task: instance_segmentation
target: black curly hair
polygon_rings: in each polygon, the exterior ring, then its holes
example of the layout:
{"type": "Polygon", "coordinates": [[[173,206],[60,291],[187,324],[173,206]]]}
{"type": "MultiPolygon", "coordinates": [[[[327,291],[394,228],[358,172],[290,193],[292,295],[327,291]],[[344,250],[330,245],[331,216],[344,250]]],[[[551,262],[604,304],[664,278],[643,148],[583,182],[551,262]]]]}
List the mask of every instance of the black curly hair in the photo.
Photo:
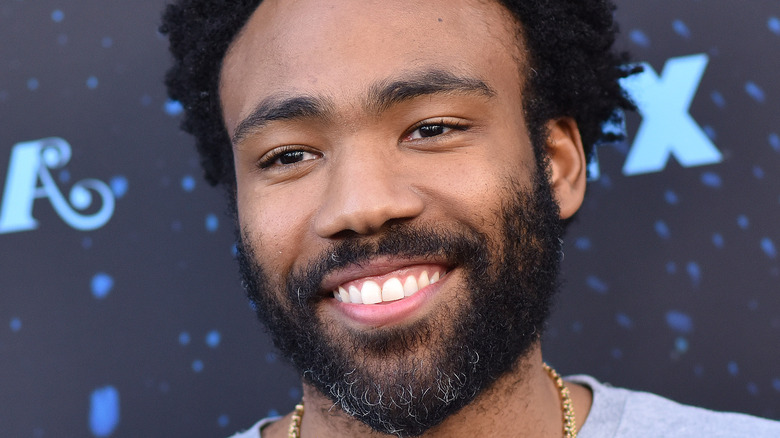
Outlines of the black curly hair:
{"type": "MultiPolygon", "coordinates": [[[[613,18],[614,5],[608,0],[499,0],[519,23],[519,38],[527,48],[527,65],[525,69],[524,110],[533,145],[544,145],[546,121],[561,117],[572,117],[578,124],[587,157],[591,155],[595,142],[615,140],[614,134],[603,133],[602,125],[616,116],[617,109],[636,109],[618,83],[619,79],[631,73],[623,67],[627,61],[627,55],[613,52],[612,47],[617,31],[613,18]]],[[[169,97],[181,103],[186,111],[181,128],[195,136],[206,179],[213,185],[219,184],[234,190],[235,182],[231,143],[223,122],[218,89],[222,61],[230,45],[262,0],[242,0],[219,2],[211,0],[178,0],[166,7],[160,31],[168,35],[174,64],[165,76],[169,97]]],[[[536,147],[537,159],[544,153],[536,147]]]]}

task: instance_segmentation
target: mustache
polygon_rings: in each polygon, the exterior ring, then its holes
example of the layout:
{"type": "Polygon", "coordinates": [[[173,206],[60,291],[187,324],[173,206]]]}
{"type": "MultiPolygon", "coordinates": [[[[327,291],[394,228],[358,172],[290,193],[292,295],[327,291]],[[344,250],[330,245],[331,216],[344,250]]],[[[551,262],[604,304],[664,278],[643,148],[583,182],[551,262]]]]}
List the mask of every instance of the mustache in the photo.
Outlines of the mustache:
{"type": "Polygon", "coordinates": [[[442,261],[448,265],[466,265],[477,269],[480,264],[487,265],[487,260],[474,260],[474,255],[484,253],[487,243],[487,238],[483,233],[471,228],[455,231],[421,225],[414,225],[407,223],[394,223],[386,227],[386,231],[380,237],[351,236],[333,244],[316,256],[303,268],[293,271],[288,275],[286,292],[291,301],[310,308],[312,304],[325,298],[321,292],[320,286],[325,276],[334,271],[349,266],[361,266],[379,257],[388,256],[407,258],[420,258],[442,261]]]}

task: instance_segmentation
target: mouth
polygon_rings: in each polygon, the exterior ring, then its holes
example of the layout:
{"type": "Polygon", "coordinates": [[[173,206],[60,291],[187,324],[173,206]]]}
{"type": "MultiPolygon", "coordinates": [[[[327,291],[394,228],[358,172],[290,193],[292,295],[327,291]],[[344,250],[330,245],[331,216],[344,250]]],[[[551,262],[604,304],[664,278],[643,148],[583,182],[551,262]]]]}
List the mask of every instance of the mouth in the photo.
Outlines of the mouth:
{"type": "Polygon", "coordinates": [[[436,261],[418,260],[378,259],[362,265],[353,265],[328,275],[321,284],[323,295],[330,298],[325,308],[330,309],[336,317],[356,327],[375,328],[408,323],[422,317],[430,312],[440,289],[448,283],[449,275],[455,267],[436,261]]]}
{"type": "Polygon", "coordinates": [[[365,304],[369,305],[386,303],[401,300],[413,296],[422,289],[436,283],[449,272],[448,268],[442,264],[426,263],[394,267],[388,264],[375,264],[343,272],[336,277],[330,279],[329,283],[333,285],[330,293],[337,301],[348,304],[365,304]]]}
{"type": "Polygon", "coordinates": [[[443,265],[418,265],[400,269],[384,275],[365,277],[343,283],[332,291],[333,297],[338,301],[349,304],[364,304],[369,305],[397,301],[414,295],[420,290],[439,281],[448,271],[443,265]]]}

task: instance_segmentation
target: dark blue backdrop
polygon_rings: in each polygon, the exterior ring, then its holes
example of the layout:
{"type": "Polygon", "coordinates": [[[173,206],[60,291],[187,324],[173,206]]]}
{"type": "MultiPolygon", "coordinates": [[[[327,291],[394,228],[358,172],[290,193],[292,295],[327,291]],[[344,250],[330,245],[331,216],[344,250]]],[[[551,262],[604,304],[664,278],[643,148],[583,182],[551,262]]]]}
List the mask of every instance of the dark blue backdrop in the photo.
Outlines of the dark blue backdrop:
{"type": "MultiPolygon", "coordinates": [[[[287,411],[301,395],[298,380],[276,356],[242,295],[232,254],[232,230],[220,192],[202,182],[192,139],[177,130],[181,108],[166,99],[161,79],[169,63],[165,40],[156,32],[163,1],[84,0],[80,2],[5,0],[0,4],[0,389],[0,435],[18,437],[105,436],[222,436],[247,426],[266,414],[287,411]]],[[[780,267],[778,263],[780,210],[780,7],[776,1],[679,0],[620,1],[617,15],[623,30],[619,44],[649,66],[643,80],[642,115],[629,115],[625,125],[629,141],[600,147],[586,204],[566,237],[564,266],[565,286],[543,345],[548,360],[564,373],[586,372],[617,385],[648,390],[689,403],[780,418],[780,267]]]]}

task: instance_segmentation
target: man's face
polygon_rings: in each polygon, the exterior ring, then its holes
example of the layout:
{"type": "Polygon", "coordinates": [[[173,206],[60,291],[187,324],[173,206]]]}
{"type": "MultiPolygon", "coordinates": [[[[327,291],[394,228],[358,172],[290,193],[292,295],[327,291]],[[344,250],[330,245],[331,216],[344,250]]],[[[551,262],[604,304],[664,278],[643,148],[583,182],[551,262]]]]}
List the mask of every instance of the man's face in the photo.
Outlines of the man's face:
{"type": "Polygon", "coordinates": [[[473,399],[500,374],[509,370],[537,339],[556,280],[559,218],[543,166],[537,167],[522,111],[521,55],[513,22],[499,4],[462,0],[379,2],[362,0],[334,2],[265,0],[227,53],[222,69],[221,96],[226,127],[234,140],[242,271],[250,293],[281,351],[294,360],[305,380],[333,399],[341,408],[380,431],[419,435],[473,399]]]}

